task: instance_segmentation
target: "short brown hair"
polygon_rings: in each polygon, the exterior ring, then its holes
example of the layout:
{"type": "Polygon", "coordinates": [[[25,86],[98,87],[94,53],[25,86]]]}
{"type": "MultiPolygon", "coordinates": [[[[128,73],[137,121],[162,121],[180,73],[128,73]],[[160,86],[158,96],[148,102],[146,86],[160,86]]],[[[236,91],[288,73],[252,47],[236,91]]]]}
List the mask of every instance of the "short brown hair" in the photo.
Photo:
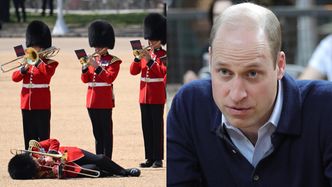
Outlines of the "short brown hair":
{"type": "Polygon", "coordinates": [[[278,19],[273,12],[266,8],[252,3],[241,3],[236,5],[233,5],[226,9],[222,14],[218,16],[212,28],[210,36],[210,46],[212,47],[213,42],[215,38],[217,32],[222,25],[226,22],[231,22],[237,19],[241,19],[239,17],[240,14],[255,19],[258,27],[263,29],[267,38],[271,53],[271,55],[276,63],[278,53],[281,49],[281,28],[280,23],[278,19]]]}

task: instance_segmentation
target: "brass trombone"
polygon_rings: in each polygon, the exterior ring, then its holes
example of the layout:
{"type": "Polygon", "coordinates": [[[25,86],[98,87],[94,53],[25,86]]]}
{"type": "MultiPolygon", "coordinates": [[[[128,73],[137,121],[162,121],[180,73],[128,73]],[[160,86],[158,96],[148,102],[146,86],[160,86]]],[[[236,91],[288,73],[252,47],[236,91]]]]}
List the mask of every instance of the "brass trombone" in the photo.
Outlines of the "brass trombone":
{"type": "MultiPolygon", "coordinates": [[[[14,149],[10,149],[10,153],[14,155],[19,154],[27,153],[43,155],[44,156],[49,156],[55,158],[60,159],[61,163],[56,163],[56,162],[53,164],[60,166],[61,164],[62,168],[62,172],[67,172],[76,174],[90,177],[97,178],[100,176],[100,171],[86,168],[78,166],[74,166],[67,164],[65,164],[67,160],[67,153],[62,154],[58,154],[46,153],[36,151],[28,150],[14,149]],[[80,169],[80,171],[85,172],[89,172],[92,174],[77,172],[72,170],[66,169],[64,168],[80,169]]],[[[41,165],[41,167],[52,169],[52,167],[51,166],[41,165]]]]}
{"type": "Polygon", "coordinates": [[[48,59],[57,55],[60,49],[55,47],[51,47],[46,49],[39,52],[37,52],[34,48],[30,47],[26,49],[25,50],[25,55],[20,56],[17,58],[8,62],[1,64],[0,67],[1,71],[4,73],[8,72],[26,64],[31,65],[35,65],[39,60],[39,58],[44,58],[48,59]],[[23,59],[21,62],[17,62],[20,64],[18,65],[14,65],[13,67],[13,63],[18,61],[20,60],[23,59]]]}

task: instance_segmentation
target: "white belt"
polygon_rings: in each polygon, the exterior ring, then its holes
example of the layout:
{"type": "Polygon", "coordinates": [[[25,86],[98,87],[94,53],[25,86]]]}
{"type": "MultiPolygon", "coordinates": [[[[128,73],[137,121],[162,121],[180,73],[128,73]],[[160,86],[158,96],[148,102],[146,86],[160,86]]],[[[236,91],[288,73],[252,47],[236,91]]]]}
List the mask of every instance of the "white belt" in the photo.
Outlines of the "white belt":
{"type": "Polygon", "coordinates": [[[88,86],[93,87],[101,87],[108,86],[112,86],[112,84],[109,84],[105,82],[90,82],[89,81],[88,86]]]}
{"type": "Polygon", "coordinates": [[[32,84],[23,84],[22,87],[27,88],[47,88],[50,86],[47,84],[34,84],[30,83],[32,84]]]}
{"type": "Polygon", "coordinates": [[[141,81],[146,82],[162,82],[165,80],[162,78],[151,78],[141,77],[141,81]]]}

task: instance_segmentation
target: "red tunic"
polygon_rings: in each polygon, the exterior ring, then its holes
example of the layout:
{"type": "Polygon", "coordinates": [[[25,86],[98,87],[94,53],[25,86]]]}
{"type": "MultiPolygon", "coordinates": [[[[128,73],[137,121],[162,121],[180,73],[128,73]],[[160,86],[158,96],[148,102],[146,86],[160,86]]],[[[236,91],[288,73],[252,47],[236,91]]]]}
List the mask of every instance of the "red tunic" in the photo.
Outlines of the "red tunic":
{"type": "Polygon", "coordinates": [[[144,59],[139,62],[132,62],[130,69],[130,74],[135,75],[141,73],[140,90],[139,99],[139,103],[144,104],[165,104],[166,100],[166,77],[167,69],[166,64],[160,59],[166,57],[166,51],[162,49],[158,49],[153,51],[155,52],[150,51],[150,55],[155,62],[149,68],[147,65],[148,62],[144,59]]]}
{"type": "Polygon", "coordinates": [[[115,105],[114,101],[113,88],[113,82],[116,78],[119,72],[122,61],[118,58],[109,54],[96,59],[102,68],[102,71],[98,74],[95,73],[95,68],[91,66],[88,67],[88,71],[81,74],[81,79],[83,83],[88,83],[88,88],[86,100],[86,108],[101,108],[106,109],[113,108],[115,105]]]}
{"type": "MultiPolygon", "coordinates": [[[[79,172],[81,171],[80,166],[74,163],[73,162],[83,157],[84,155],[80,148],[74,147],[60,147],[60,144],[58,140],[56,139],[49,139],[47,140],[46,140],[39,142],[40,146],[44,149],[45,152],[49,152],[47,151],[52,150],[62,153],[60,154],[67,154],[66,165],[76,166],[75,167],[75,168],[70,167],[66,167],[63,169],[69,170],[76,171],[74,172],[79,172]]],[[[64,172],[64,177],[75,177],[78,175],[77,174],[69,172],[64,172]]]]}
{"type": "Polygon", "coordinates": [[[42,59],[40,63],[36,66],[29,66],[26,74],[22,74],[20,70],[14,71],[12,75],[12,80],[15,82],[19,82],[23,79],[23,83],[21,93],[21,109],[29,110],[46,109],[51,109],[51,99],[49,86],[52,76],[53,76],[58,65],[58,62],[52,60],[52,62],[48,64],[51,60],[47,59],[42,59]]]}

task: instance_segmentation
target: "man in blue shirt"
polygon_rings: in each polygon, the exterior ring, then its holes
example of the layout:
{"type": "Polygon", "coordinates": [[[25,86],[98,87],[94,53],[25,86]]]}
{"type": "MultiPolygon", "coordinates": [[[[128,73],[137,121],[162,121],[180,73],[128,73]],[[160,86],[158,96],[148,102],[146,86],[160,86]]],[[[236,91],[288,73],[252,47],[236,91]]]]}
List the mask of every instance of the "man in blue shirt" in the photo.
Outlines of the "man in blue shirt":
{"type": "Polygon", "coordinates": [[[174,98],[167,120],[167,186],[277,186],[332,186],[332,83],[320,81],[297,81],[285,74],[286,60],[285,54],[281,49],[281,31],[279,21],[271,11],[263,7],[250,3],[243,3],[229,7],[216,21],[211,32],[210,62],[211,80],[202,80],[194,81],[184,86],[174,98]]]}

